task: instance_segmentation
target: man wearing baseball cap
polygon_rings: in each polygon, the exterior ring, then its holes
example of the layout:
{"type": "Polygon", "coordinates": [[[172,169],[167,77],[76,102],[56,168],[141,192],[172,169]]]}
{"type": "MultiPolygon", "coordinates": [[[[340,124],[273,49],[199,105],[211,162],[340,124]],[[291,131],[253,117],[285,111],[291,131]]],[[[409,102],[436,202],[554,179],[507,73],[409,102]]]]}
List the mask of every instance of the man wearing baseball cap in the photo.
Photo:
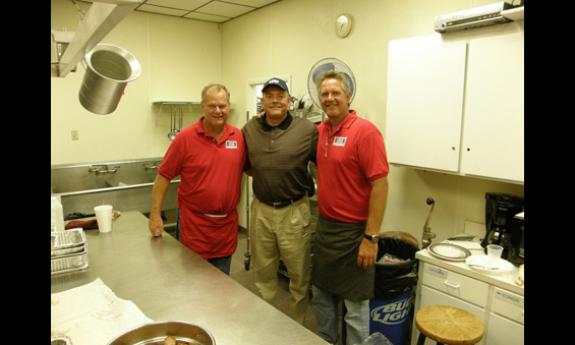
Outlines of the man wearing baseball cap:
{"type": "Polygon", "coordinates": [[[291,102],[288,86],[284,80],[275,77],[267,80],[262,89],[262,103],[264,111],[262,115],[249,120],[242,129],[248,150],[247,173],[253,177],[253,190],[254,196],[251,207],[250,232],[250,240],[252,247],[253,269],[255,277],[255,284],[261,296],[268,302],[272,302],[277,292],[277,275],[280,258],[285,265],[290,281],[289,288],[291,296],[290,301],[294,319],[303,324],[307,306],[311,260],[310,255],[311,226],[309,196],[313,195],[314,189],[313,180],[307,168],[309,161],[315,162],[318,133],[315,125],[308,120],[291,115],[288,110],[291,102]]]}

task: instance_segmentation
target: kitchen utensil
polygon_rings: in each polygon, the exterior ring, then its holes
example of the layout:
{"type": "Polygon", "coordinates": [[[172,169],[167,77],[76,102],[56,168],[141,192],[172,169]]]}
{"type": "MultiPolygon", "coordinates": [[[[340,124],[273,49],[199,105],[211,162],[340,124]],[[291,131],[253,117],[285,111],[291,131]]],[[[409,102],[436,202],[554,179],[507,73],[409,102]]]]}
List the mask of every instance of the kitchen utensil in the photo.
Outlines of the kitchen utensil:
{"type": "Polygon", "coordinates": [[[179,125],[178,132],[181,132],[183,125],[183,112],[184,114],[183,106],[180,107],[180,112],[179,125]]]}
{"type": "Polygon", "coordinates": [[[511,272],[516,267],[508,261],[500,258],[496,261],[492,261],[487,255],[474,255],[468,257],[465,261],[468,266],[472,269],[485,273],[492,274],[499,274],[511,272]]]}
{"type": "Polygon", "coordinates": [[[78,228],[57,232],[51,232],[51,275],[55,275],[72,272],[85,270],[88,266],[88,258],[87,253],[86,238],[82,228],[78,228]]]}
{"type": "Polygon", "coordinates": [[[172,136],[173,126],[173,116],[171,108],[170,109],[170,129],[167,135],[170,140],[173,140],[172,136]]]}
{"type": "Polygon", "coordinates": [[[180,321],[168,321],[164,322],[158,322],[146,324],[131,330],[113,339],[108,345],[130,345],[134,344],[141,345],[163,345],[166,338],[171,335],[175,337],[177,341],[192,345],[216,345],[215,340],[209,331],[197,325],[180,321]]]}
{"type": "Polygon", "coordinates": [[[51,232],[51,256],[54,257],[67,254],[82,252],[84,249],[86,241],[86,238],[82,228],[77,228],[59,232],[51,232]]]}
{"type": "Polygon", "coordinates": [[[106,115],[112,113],[117,107],[126,87],[127,83],[137,79],[141,74],[141,65],[132,53],[120,47],[108,44],[99,44],[85,55],[83,62],[86,68],[79,95],[79,99],[82,106],[87,110],[96,114],[106,115]]]}
{"type": "Polygon", "coordinates": [[[72,343],[69,337],[61,335],[62,336],[59,336],[51,337],[51,344],[49,345],[72,345],[72,343]]]}
{"type": "Polygon", "coordinates": [[[168,133],[168,137],[170,140],[174,140],[177,133],[176,126],[176,113],[174,108],[172,107],[170,107],[170,122],[171,120],[170,127],[170,132],[168,133]]]}
{"type": "Polygon", "coordinates": [[[434,243],[427,247],[428,252],[433,256],[443,260],[452,261],[465,261],[471,254],[469,250],[461,246],[449,243],[434,243]]]}
{"type": "Polygon", "coordinates": [[[85,246],[82,252],[78,253],[68,254],[55,256],[51,257],[51,275],[56,275],[78,271],[82,271],[88,268],[89,264],[88,260],[88,256],[85,246]]]}
{"type": "Polygon", "coordinates": [[[179,132],[179,108],[178,106],[174,106],[174,132],[176,136],[179,132]]]}

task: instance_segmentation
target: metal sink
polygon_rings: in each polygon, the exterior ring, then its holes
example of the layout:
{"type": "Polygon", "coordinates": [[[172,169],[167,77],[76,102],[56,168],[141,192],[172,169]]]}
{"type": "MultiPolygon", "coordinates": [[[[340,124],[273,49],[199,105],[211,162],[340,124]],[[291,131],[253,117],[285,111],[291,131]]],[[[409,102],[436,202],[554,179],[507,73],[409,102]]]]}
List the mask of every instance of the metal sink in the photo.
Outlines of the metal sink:
{"type": "MultiPolygon", "coordinates": [[[[161,162],[162,157],[145,159],[108,162],[97,162],[85,164],[55,165],[51,166],[51,176],[52,194],[60,196],[65,215],[73,213],[81,213],[92,214],[94,206],[102,204],[111,204],[115,209],[120,211],[137,210],[141,212],[148,212],[151,205],[151,194],[157,168],[161,162]]],[[[181,179],[177,178],[172,180],[164,201],[163,210],[176,209],[177,188],[181,179]]]]}

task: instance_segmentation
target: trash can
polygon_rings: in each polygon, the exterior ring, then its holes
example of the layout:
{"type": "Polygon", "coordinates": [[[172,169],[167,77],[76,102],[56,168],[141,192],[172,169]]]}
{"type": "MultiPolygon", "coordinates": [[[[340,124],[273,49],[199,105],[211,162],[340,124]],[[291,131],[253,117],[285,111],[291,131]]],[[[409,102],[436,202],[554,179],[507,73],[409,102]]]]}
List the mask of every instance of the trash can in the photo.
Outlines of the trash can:
{"type": "Polygon", "coordinates": [[[417,281],[417,261],[414,254],[418,251],[417,240],[408,233],[400,232],[390,232],[380,239],[379,244],[375,276],[374,298],[370,300],[370,334],[380,332],[384,335],[395,345],[408,345],[410,340],[410,333],[413,316],[414,292],[417,281]]]}

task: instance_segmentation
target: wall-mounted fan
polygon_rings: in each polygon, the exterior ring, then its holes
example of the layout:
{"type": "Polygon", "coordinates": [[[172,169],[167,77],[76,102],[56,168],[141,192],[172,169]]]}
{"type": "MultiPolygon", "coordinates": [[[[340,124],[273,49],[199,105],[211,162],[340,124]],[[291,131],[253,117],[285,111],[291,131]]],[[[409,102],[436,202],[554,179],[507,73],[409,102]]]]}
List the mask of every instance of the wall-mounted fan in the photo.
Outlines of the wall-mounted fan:
{"type": "Polygon", "coordinates": [[[318,61],[311,69],[308,75],[308,92],[315,105],[321,110],[321,105],[319,101],[317,86],[316,84],[325,73],[333,71],[342,73],[349,83],[350,89],[350,104],[353,99],[356,91],[356,82],[352,71],[345,63],[338,59],[334,58],[325,58],[318,61]]]}

